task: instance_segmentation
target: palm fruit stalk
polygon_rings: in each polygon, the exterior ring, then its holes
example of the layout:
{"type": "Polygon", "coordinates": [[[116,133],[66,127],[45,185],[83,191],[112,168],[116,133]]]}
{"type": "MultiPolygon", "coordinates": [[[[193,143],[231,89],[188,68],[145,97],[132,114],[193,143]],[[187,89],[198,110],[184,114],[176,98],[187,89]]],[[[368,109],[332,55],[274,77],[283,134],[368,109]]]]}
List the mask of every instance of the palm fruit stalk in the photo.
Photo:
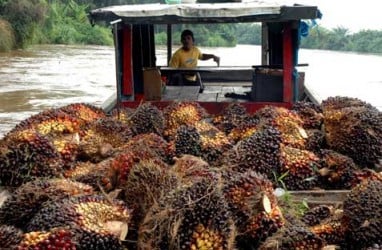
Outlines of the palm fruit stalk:
{"type": "Polygon", "coordinates": [[[122,249],[121,239],[124,239],[127,233],[127,228],[130,217],[130,212],[125,203],[120,200],[115,200],[105,196],[97,195],[83,195],[55,201],[52,201],[48,203],[31,219],[26,228],[26,232],[45,231],[49,231],[54,228],[59,227],[68,227],[72,232],[76,245],[76,249],[122,249]]]}
{"type": "Polygon", "coordinates": [[[329,98],[322,103],[323,109],[325,130],[326,140],[329,147],[334,150],[350,157],[361,167],[366,167],[373,168],[381,164],[382,158],[382,112],[381,112],[367,103],[361,103],[355,99],[338,98],[336,99],[329,98]]]}
{"type": "Polygon", "coordinates": [[[214,250],[229,249],[233,249],[235,230],[228,208],[217,182],[206,179],[200,179],[192,184],[178,187],[170,192],[159,201],[157,205],[152,207],[146,216],[140,228],[140,236],[138,242],[138,249],[161,249],[163,248],[172,250],[179,249],[209,249],[214,250]]]}
{"type": "Polygon", "coordinates": [[[382,233],[382,197],[381,199],[382,191],[382,181],[366,181],[354,187],[343,202],[343,227],[347,228],[346,242],[349,242],[348,249],[360,249],[364,247],[371,247],[375,244],[382,244],[382,238],[380,237],[382,233]]]}
{"type": "Polygon", "coordinates": [[[179,180],[175,174],[169,171],[169,167],[163,164],[158,164],[158,162],[150,160],[143,160],[136,164],[131,170],[128,176],[126,183],[121,187],[124,192],[123,200],[127,203],[132,211],[131,214],[131,220],[129,224],[129,231],[126,239],[128,243],[127,245],[129,249],[135,249],[138,238],[138,231],[143,219],[153,204],[157,204],[161,197],[169,192],[178,185],[179,180]]]}
{"type": "Polygon", "coordinates": [[[261,242],[274,233],[284,224],[284,219],[276,198],[274,194],[273,184],[264,176],[252,171],[248,171],[244,173],[237,173],[229,170],[223,173],[224,181],[224,186],[223,191],[238,230],[237,244],[241,246],[241,248],[257,248],[261,242]]]}
{"type": "Polygon", "coordinates": [[[70,180],[62,178],[57,178],[49,179],[41,178],[24,184],[16,189],[4,202],[0,209],[0,224],[12,225],[17,227],[23,229],[31,218],[40,210],[45,202],[53,201],[84,194],[91,194],[94,192],[92,187],[79,182],[70,181],[70,180]]]}

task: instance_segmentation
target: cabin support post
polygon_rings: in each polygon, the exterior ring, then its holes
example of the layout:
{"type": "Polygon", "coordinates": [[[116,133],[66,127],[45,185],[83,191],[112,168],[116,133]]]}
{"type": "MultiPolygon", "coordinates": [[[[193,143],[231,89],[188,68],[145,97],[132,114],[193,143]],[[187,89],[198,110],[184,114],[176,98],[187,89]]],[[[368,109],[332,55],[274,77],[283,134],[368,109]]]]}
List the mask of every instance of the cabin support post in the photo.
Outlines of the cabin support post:
{"type": "Polygon", "coordinates": [[[292,27],[292,23],[290,22],[286,22],[283,26],[283,101],[289,103],[293,102],[292,101],[293,77],[293,50],[292,27]]]}
{"type": "Polygon", "coordinates": [[[173,25],[169,24],[167,26],[167,67],[169,64],[170,60],[172,56],[172,26],[173,25]]]}
{"type": "Polygon", "coordinates": [[[124,45],[123,48],[122,52],[123,56],[122,65],[123,70],[122,81],[122,94],[125,96],[130,96],[129,100],[130,99],[134,99],[133,67],[132,56],[132,25],[125,25],[122,31],[122,41],[124,45]]]}
{"type": "Polygon", "coordinates": [[[121,82],[121,74],[122,76],[120,64],[121,60],[119,52],[120,47],[119,40],[119,34],[118,36],[119,30],[119,23],[123,20],[119,19],[109,23],[112,25],[113,29],[113,37],[114,41],[115,53],[116,81],[116,89],[117,93],[116,101],[116,105],[118,112],[118,119],[119,117],[119,110],[121,106],[121,88],[120,90],[121,82]]]}

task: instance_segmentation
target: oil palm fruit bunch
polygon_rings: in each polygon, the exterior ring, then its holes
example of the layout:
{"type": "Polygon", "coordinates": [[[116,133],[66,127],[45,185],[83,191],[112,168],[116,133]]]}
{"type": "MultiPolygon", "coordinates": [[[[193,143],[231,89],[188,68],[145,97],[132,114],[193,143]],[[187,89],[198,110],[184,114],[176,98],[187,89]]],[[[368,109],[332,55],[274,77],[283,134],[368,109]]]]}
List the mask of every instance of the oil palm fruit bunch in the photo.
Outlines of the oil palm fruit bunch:
{"type": "Polygon", "coordinates": [[[202,157],[204,159],[212,165],[213,162],[217,161],[221,158],[223,153],[232,147],[233,145],[224,132],[221,131],[214,126],[210,123],[205,121],[199,121],[194,124],[200,136],[201,143],[202,157]]]}
{"type": "Polygon", "coordinates": [[[291,147],[289,146],[282,145],[281,149],[280,166],[279,175],[284,176],[282,180],[286,186],[287,189],[292,190],[308,190],[313,188],[317,186],[318,182],[318,170],[320,167],[320,159],[317,155],[310,151],[291,147]]]}
{"type": "Polygon", "coordinates": [[[321,149],[326,148],[325,134],[323,130],[321,128],[320,130],[316,129],[306,129],[307,136],[305,146],[304,150],[305,149],[311,151],[315,153],[319,153],[321,149]]]}
{"type": "Polygon", "coordinates": [[[304,212],[301,218],[301,221],[305,223],[305,224],[309,226],[313,226],[321,223],[324,219],[329,218],[332,214],[334,210],[334,207],[327,205],[318,205],[312,208],[311,208],[304,212]]]}
{"type": "Polygon", "coordinates": [[[13,249],[21,250],[25,250],[34,249],[38,250],[53,249],[58,249],[73,250],[77,249],[75,241],[73,234],[69,229],[63,228],[56,228],[46,231],[37,231],[33,232],[25,233],[21,242],[13,249]]]}
{"type": "Polygon", "coordinates": [[[367,103],[361,103],[357,99],[343,98],[336,97],[338,98],[336,100],[330,99],[322,102],[326,140],[329,148],[346,155],[352,158],[359,166],[372,168],[381,163],[382,155],[382,112],[381,112],[367,103]],[[342,100],[345,104],[341,103],[342,100]],[[354,102],[355,104],[351,106],[354,102]]]}
{"type": "Polygon", "coordinates": [[[249,137],[256,132],[261,129],[260,119],[256,116],[250,115],[245,118],[242,122],[232,129],[231,130],[227,135],[230,140],[237,143],[241,140],[247,139],[249,137]]]}
{"type": "Polygon", "coordinates": [[[321,106],[312,102],[306,102],[301,101],[294,103],[292,107],[292,110],[296,112],[303,122],[303,128],[306,129],[321,129],[321,125],[323,124],[323,117],[322,110],[321,106]]]}
{"type": "MultiPolygon", "coordinates": [[[[176,175],[168,170],[170,169],[165,165],[159,164],[155,161],[147,160],[142,160],[131,169],[126,182],[121,188],[124,192],[123,195],[123,199],[129,204],[129,208],[132,209],[131,216],[131,220],[129,224],[129,231],[126,239],[129,243],[138,241],[138,231],[143,219],[153,204],[156,204],[160,199],[163,196],[177,186],[179,181],[176,175]]],[[[132,246],[128,245],[128,248],[136,248],[136,245],[132,246]]]]}
{"type": "Polygon", "coordinates": [[[16,249],[16,248],[22,240],[23,238],[23,234],[22,230],[19,229],[14,226],[8,225],[0,225],[0,243],[1,249],[16,249]]]}
{"type": "Polygon", "coordinates": [[[101,189],[105,191],[110,191],[116,188],[117,184],[118,172],[111,163],[111,160],[105,160],[99,163],[83,162],[78,162],[70,169],[66,170],[63,174],[64,177],[73,181],[80,182],[90,186],[95,190],[99,191],[101,189]]]}
{"type": "Polygon", "coordinates": [[[131,127],[135,134],[154,133],[159,135],[163,135],[164,125],[165,124],[163,112],[160,109],[149,102],[145,102],[137,107],[134,111],[128,118],[128,123],[131,127]]]}
{"type": "Polygon", "coordinates": [[[202,154],[202,147],[201,136],[195,126],[189,125],[182,125],[177,129],[174,140],[175,148],[175,152],[177,156],[182,156],[180,155],[187,154],[197,156],[201,156],[202,154]]]}
{"type": "Polygon", "coordinates": [[[325,245],[325,241],[319,237],[309,230],[306,226],[299,224],[294,224],[288,223],[274,235],[266,240],[258,249],[261,250],[321,250],[325,245]]]}
{"type": "Polygon", "coordinates": [[[0,141],[0,182],[2,186],[7,186],[18,187],[24,183],[32,180],[37,177],[54,177],[63,172],[62,166],[64,162],[51,141],[34,130],[21,130],[10,133],[0,141]]]}
{"type": "Polygon", "coordinates": [[[245,119],[248,115],[247,111],[244,105],[243,105],[239,103],[231,103],[223,109],[221,113],[214,116],[212,120],[212,124],[218,128],[220,130],[226,134],[230,134],[231,130],[239,126],[245,119]]]}
{"type": "Polygon", "coordinates": [[[207,111],[197,102],[173,102],[164,108],[163,112],[165,120],[165,124],[164,137],[167,139],[172,140],[176,134],[176,130],[182,125],[192,125],[197,122],[207,117],[208,115],[207,111]]]}
{"type": "Polygon", "coordinates": [[[124,239],[127,233],[127,227],[130,217],[130,212],[124,202],[104,196],[92,194],[94,195],[86,195],[71,197],[57,201],[52,201],[48,203],[31,219],[26,228],[26,232],[49,231],[58,227],[64,227],[69,229],[73,234],[76,249],[122,249],[121,239],[124,239]]]}
{"type": "Polygon", "coordinates": [[[342,221],[343,211],[340,209],[333,209],[330,215],[326,218],[322,219],[319,223],[309,227],[312,232],[319,237],[323,239],[326,243],[330,245],[345,246],[346,242],[345,241],[346,227],[344,227],[342,221]]]}
{"type": "Polygon", "coordinates": [[[360,249],[366,247],[371,247],[375,244],[382,244],[382,238],[380,237],[382,233],[382,197],[381,199],[382,191],[382,181],[366,181],[361,183],[352,189],[343,202],[343,227],[347,228],[347,236],[346,240],[349,244],[349,249],[360,249]]]}
{"type": "Polygon", "coordinates": [[[175,149],[172,143],[167,141],[161,136],[157,134],[153,133],[149,133],[147,134],[143,134],[137,135],[130,139],[129,142],[119,149],[122,152],[129,151],[133,152],[139,158],[147,158],[149,157],[154,158],[158,158],[163,161],[167,163],[172,163],[175,155],[175,149]]]}
{"type": "Polygon", "coordinates": [[[98,162],[106,158],[112,154],[114,150],[112,149],[120,147],[129,141],[133,137],[133,133],[130,127],[126,124],[116,119],[109,117],[105,117],[107,118],[102,118],[89,122],[82,130],[80,134],[80,141],[79,146],[78,159],[84,161],[88,160],[92,162],[98,162]]]}
{"type": "Polygon", "coordinates": [[[266,106],[255,112],[255,116],[260,119],[260,124],[264,124],[273,126],[278,129],[281,133],[282,142],[286,145],[298,148],[305,148],[306,140],[308,136],[304,128],[303,127],[304,123],[297,113],[283,107],[270,106],[266,106]]]}
{"type": "Polygon", "coordinates": [[[280,151],[281,135],[278,130],[270,126],[265,127],[253,134],[248,138],[240,141],[231,149],[224,154],[223,162],[240,172],[245,172],[248,170],[252,170],[261,174],[263,174],[269,178],[273,178],[273,173],[279,169],[280,163],[280,151]]]}
{"type": "Polygon", "coordinates": [[[228,249],[233,249],[235,231],[228,207],[220,190],[218,183],[207,179],[201,179],[189,185],[182,185],[173,190],[166,195],[162,197],[157,206],[153,206],[148,213],[140,229],[140,235],[138,243],[138,248],[143,249],[156,249],[161,248],[174,250],[177,249],[209,249],[213,250],[228,249]]]}
{"type": "Polygon", "coordinates": [[[244,173],[239,173],[228,170],[224,172],[223,177],[224,181],[223,188],[224,195],[226,199],[236,224],[238,231],[238,235],[237,239],[238,243],[241,247],[252,248],[258,247],[261,242],[274,233],[284,224],[284,219],[275,195],[272,182],[265,177],[253,171],[248,171],[244,173]]]}
{"type": "Polygon", "coordinates": [[[368,109],[377,110],[377,109],[370,104],[357,98],[352,97],[340,96],[332,96],[334,97],[329,97],[321,102],[321,107],[323,111],[336,110],[340,110],[344,108],[352,107],[357,108],[355,107],[360,107],[368,109]]]}
{"type": "Polygon", "coordinates": [[[187,185],[191,184],[199,179],[205,179],[217,180],[219,177],[219,171],[213,168],[205,161],[201,158],[196,156],[190,155],[185,154],[178,158],[177,156],[175,159],[175,163],[171,166],[170,171],[175,174],[175,175],[180,182],[187,185]]]}
{"type": "Polygon", "coordinates": [[[91,104],[83,103],[74,103],[58,108],[58,109],[67,114],[73,117],[75,117],[86,123],[86,122],[90,122],[101,118],[105,118],[106,114],[102,109],[91,104]]]}
{"type": "Polygon", "coordinates": [[[359,169],[358,167],[350,157],[344,155],[332,150],[326,149],[322,149],[320,152],[321,163],[321,167],[318,171],[319,175],[319,180],[321,184],[324,189],[350,189],[353,185],[354,175],[355,171],[359,169]]]}
{"type": "Polygon", "coordinates": [[[77,195],[87,194],[91,194],[94,192],[92,187],[79,182],[75,182],[64,178],[54,178],[50,179],[40,178],[24,184],[16,189],[4,202],[0,209],[0,224],[12,225],[22,229],[27,223],[39,210],[43,205],[46,202],[58,200],[77,195]]]}

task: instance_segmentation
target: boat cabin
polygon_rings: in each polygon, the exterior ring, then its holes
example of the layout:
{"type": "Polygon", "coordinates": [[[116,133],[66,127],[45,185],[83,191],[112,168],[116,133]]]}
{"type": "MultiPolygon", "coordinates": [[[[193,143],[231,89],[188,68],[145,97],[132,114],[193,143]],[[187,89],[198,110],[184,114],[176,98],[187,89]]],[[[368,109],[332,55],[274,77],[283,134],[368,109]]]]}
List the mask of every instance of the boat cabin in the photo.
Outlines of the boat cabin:
{"type": "Polygon", "coordinates": [[[241,101],[251,112],[265,105],[275,105],[289,107],[304,96],[304,72],[297,72],[298,62],[299,41],[302,20],[319,18],[319,11],[316,6],[294,5],[289,6],[261,1],[249,2],[165,4],[161,3],[113,6],[92,10],[89,16],[91,23],[110,23],[112,27],[115,45],[116,67],[116,80],[117,84],[116,103],[117,107],[138,105],[142,101],[154,101],[159,105],[164,105],[170,101],[197,101],[213,112],[217,112],[226,104],[233,101],[241,101]],[[256,23],[261,24],[261,64],[242,67],[233,66],[209,67],[198,67],[194,69],[177,69],[169,67],[168,63],[173,52],[173,26],[178,25],[195,25],[218,24],[223,23],[256,23]],[[192,72],[200,75],[200,86],[169,86],[163,87],[163,82],[176,72],[181,71],[192,72]],[[167,38],[167,64],[157,65],[157,46],[155,40],[157,26],[165,27],[167,38]],[[242,92],[231,94],[223,93],[224,86],[229,86],[242,92]],[[211,85],[216,92],[208,89],[211,85]]]}

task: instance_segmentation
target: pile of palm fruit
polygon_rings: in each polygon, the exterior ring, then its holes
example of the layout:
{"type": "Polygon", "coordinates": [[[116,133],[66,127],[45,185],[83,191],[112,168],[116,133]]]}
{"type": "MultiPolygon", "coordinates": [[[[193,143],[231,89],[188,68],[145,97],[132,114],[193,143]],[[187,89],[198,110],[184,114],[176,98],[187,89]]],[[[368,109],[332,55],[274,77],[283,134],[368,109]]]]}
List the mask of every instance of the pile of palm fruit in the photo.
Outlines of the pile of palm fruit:
{"type": "Polygon", "coordinates": [[[0,201],[0,247],[7,249],[184,249],[190,250],[272,249],[321,249],[331,245],[338,249],[382,249],[382,113],[368,103],[350,97],[332,97],[323,101],[321,105],[305,102],[296,103],[290,110],[280,107],[266,106],[253,113],[248,113],[245,107],[239,103],[226,104],[220,114],[211,114],[197,102],[174,102],[161,109],[147,101],[136,108],[120,108],[109,113],[89,104],[78,103],[44,111],[28,118],[16,126],[0,140],[0,183],[2,187],[0,201]],[[349,193],[341,206],[313,205],[299,209],[285,198],[290,190],[315,190],[347,189],[349,193]],[[288,191],[282,197],[276,196],[278,187],[288,191]]]}

